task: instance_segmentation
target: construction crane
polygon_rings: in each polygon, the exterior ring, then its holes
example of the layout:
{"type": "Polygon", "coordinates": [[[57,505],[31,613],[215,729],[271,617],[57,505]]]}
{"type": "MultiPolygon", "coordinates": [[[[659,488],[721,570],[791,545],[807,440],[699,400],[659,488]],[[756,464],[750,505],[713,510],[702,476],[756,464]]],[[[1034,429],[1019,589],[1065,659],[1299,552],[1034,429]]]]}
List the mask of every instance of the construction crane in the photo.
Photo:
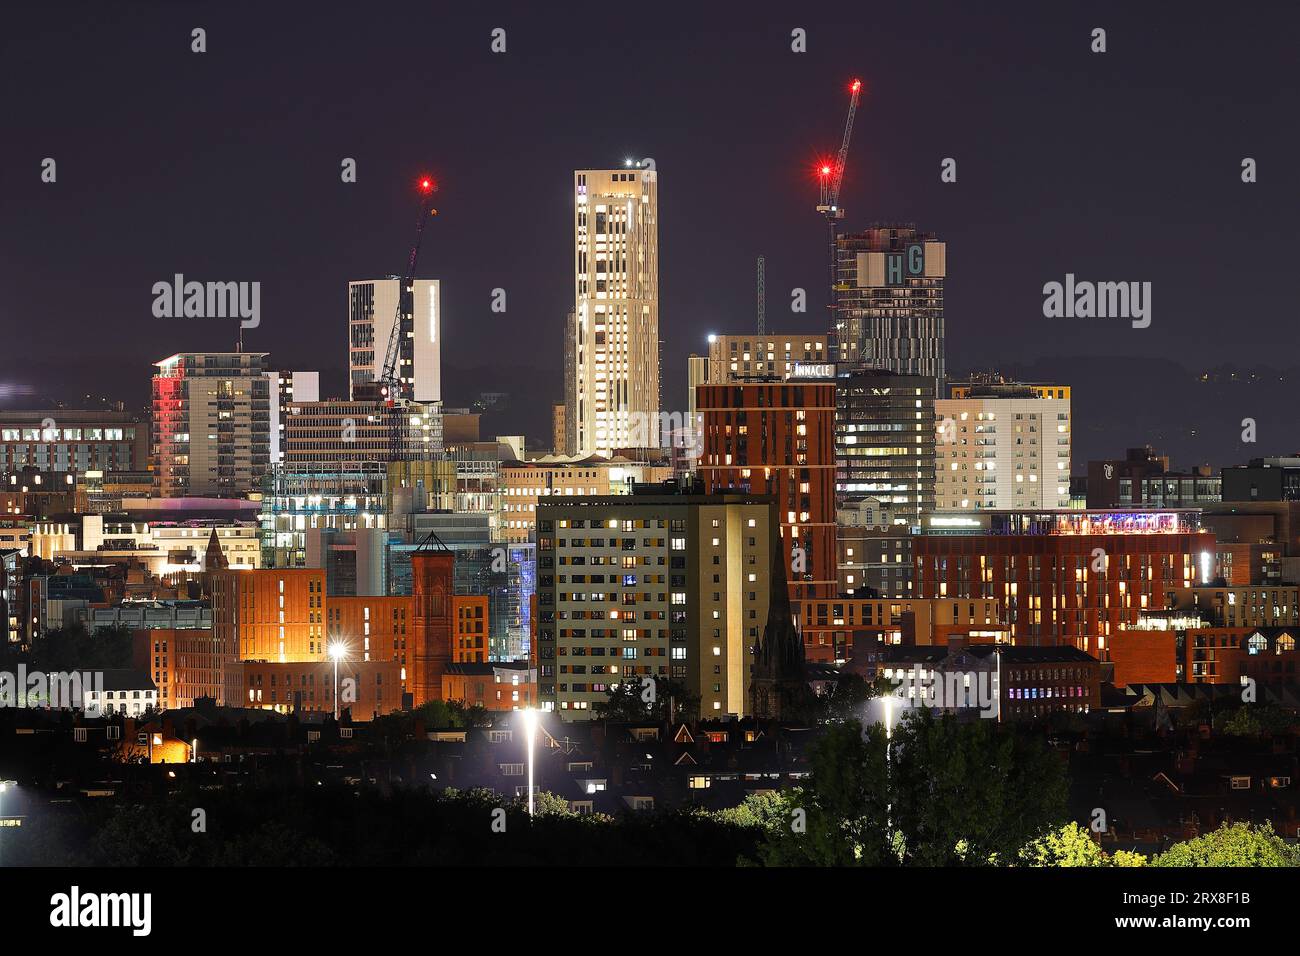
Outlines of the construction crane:
{"type": "Polygon", "coordinates": [[[837,283],[837,252],[836,247],[837,221],[844,218],[844,210],[839,201],[852,133],[853,125],[862,84],[860,79],[854,79],[849,86],[850,100],[841,145],[833,162],[823,162],[818,169],[820,188],[819,202],[815,209],[827,219],[829,235],[829,262],[830,296],[828,305],[831,328],[835,328],[835,295],[837,283]]]}
{"type": "Polygon", "coordinates": [[[437,212],[432,203],[436,185],[431,177],[425,176],[419,180],[417,187],[421,197],[420,209],[415,238],[409,254],[406,270],[400,278],[395,316],[386,349],[381,372],[377,380],[379,395],[389,412],[388,440],[390,461],[407,460],[408,454],[404,440],[405,424],[400,366],[401,356],[403,306],[413,285],[425,225],[437,212]]]}
{"type": "Polygon", "coordinates": [[[766,334],[765,323],[765,257],[759,255],[757,259],[756,274],[756,300],[757,322],[757,332],[760,336],[766,334]]]}

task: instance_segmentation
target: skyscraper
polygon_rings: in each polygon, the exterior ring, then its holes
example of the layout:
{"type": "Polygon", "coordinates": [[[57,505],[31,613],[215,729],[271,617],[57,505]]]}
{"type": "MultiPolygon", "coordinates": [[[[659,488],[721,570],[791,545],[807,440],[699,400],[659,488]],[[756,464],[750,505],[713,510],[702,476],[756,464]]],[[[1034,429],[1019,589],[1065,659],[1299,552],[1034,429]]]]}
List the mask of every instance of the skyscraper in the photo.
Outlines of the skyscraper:
{"type": "MultiPolygon", "coordinates": [[[[442,321],[439,280],[417,279],[402,297],[401,322],[397,374],[401,384],[401,398],[424,403],[441,402],[441,377],[440,358],[442,321]]],[[[350,282],[348,287],[349,395],[353,400],[375,397],[366,387],[380,378],[398,307],[399,277],[350,282]]]]}
{"type": "Polygon", "coordinates": [[[270,440],[270,460],[273,465],[279,463],[283,459],[287,406],[295,401],[315,402],[319,400],[319,372],[270,371],[264,373],[270,381],[270,409],[271,417],[270,440]]]}
{"type": "Polygon", "coordinates": [[[156,465],[154,487],[160,497],[206,496],[240,497],[257,490],[270,462],[271,383],[264,373],[267,353],[229,352],[225,353],[181,353],[159,361],[152,383],[152,452],[156,465]]]}
{"type": "Polygon", "coordinates": [[[698,696],[701,718],[742,717],[750,713],[751,666],[773,599],[785,596],[784,557],[774,502],[767,496],[736,493],[701,494],[699,488],[639,486],[631,495],[549,497],[537,507],[537,653],[541,706],[567,720],[590,720],[610,689],[624,683],[641,689],[647,680],[672,680],[698,696]],[[577,569],[600,567],[602,562],[608,589],[592,592],[584,589],[596,576],[572,573],[577,569]]]}
{"type": "Polygon", "coordinates": [[[610,455],[614,449],[631,446],[636,436],[658,431],[646,427],[651,418],[657,426],[659,411],[659,366],[657,215],[657,171],[630,163],[625,169],[577,170],[574,175],[574,252],[575,304],[569,346],[573,355],[572,385],[566,388],[576,453],[610,455]]]}
{"type": "Polygon", "coordinates": [[[935,509],[935,402],[934,379],[927,375],[906,375],[864,366],[851,370],[842,370],[837,377],[835,426],[836,491],[842,501],[870,498],[878,500],[889,524],[919,526],[922,515],[935,509]]]}
{"type": "Polygon", "coordinates": [[[945,377],[944,342],[944,281],[946,273],[946,244],[910,226],[874,226],[863,232],[838,237],[834,321],[838,361],[858,363],[903,374],[927,376],[936,379],[936,394],[941,394],[945,377]]]}
{"type": "Polygon", "coordinates": [[[991,378],[952,386],[952,397],[935,401],[937,422],[936,511],[1051,509],[1069,507],[1071,462],[1070,388],[1066,386],[1021,384],[991,378]]]}
{"type": "Polygon", "coordinates": [[[834,379],[772,378],[733,384],[707,384],[697,387],[697,407],[703,433],[702,455],[696,469],[708,492],[734,489],[775,496],[782,545],[795,566],[796,544],[803,552],[788,579],[792,598],[833,597],[838,591],[835,552],[835,452],[836,388],[834,379]]]}

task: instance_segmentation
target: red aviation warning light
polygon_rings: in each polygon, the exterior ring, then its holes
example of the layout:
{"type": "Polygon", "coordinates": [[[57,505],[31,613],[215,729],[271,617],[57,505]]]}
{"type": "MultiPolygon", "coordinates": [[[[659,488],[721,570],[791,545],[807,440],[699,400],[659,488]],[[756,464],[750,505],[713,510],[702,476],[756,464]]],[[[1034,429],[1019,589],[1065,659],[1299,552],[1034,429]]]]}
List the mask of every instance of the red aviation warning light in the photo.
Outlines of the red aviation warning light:
{"type": "Polygon", "coordinates": [[[431,193],[436,188],[433,179],[428,176],[424,176],[420,178],[418,185],[419,191],[426,194],[431,193]]]}
{"type": "Polygon", "coordinates": [[[850,92],[855,93],[855,94],[859,92],[862,84],[860,79],[856,79],[851,82],[850,88],[850,92]]]}

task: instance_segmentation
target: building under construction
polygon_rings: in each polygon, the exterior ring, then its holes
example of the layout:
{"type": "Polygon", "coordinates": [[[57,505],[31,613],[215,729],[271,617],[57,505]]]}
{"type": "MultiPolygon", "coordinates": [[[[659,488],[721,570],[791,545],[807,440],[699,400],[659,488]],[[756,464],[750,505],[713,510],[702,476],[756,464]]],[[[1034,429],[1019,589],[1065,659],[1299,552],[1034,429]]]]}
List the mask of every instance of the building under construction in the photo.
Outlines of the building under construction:
{"type": "Polygon", "coordinates": [[[861,232],[837,237],[834,329],[838,362],[864,365],[906,375],[917,375],[935,378],[937,394],[941,394],[946,375],[944,336],[944,284],[946,273],[946,244],[930,233],[919,232],[914,225],[873,225],[861,232]]]}

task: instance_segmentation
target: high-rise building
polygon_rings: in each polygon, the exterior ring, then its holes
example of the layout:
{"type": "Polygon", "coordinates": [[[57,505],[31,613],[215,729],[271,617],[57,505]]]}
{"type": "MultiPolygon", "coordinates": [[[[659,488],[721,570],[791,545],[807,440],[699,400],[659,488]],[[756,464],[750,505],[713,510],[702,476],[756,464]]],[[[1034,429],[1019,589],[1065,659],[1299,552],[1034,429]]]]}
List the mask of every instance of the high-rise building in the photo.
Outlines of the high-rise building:
{"type": "Polygon", "coordinates": [[[265,373],[271,383],[271,399],[270,462],[277,465],[283,458],[285,434],[285,420],[288,406],[295,402],[319,402],[319,372],[270,371],[265,373]]]}
{"type": "Polygon", "coordinates": [[[393,409],[380,402],[352,401],[296,401],[286,407],[284,440],[282,456],[285,463],[292,466],[316,463],[325,463],[403,460],[418,461],[440,455],[443,449],[441,405],[401,401],[393,409]],[[401,416],[402,444],[395,454],[390,441],[392,416],[395,412],[401,416]]]}
{"type": "Polygon", "coordinates": [[[697,407],[703,429],[703,450],[696,469],[707,491],[734,489],[775,496],[784,548],[792,555],[788,577],[792,600],[838,594],[835,552],[835,379],[789,379],[722,385],[706,384],[697,389],[697,407]],[[796,562],[795,544],[802,549],[802,560],[796,562]]]}
{"type": "Polygon", "coordinates": [[[567,446],[565,416],[566,405],[562,402],[552,404],[552,453],[556,455],[565,455],[567,446]]]}
{"type": "Polygon", "coordinates": [[[759,377],[785,378],[808,371],[807,366],[820,366],[833,360],[828,349],[828,336],[824,334],[775,333],[711,334],[709,340],[707,383],[722,384],[759,377]]]}
{"type": "MultiPolygon", "coordinates": [[[[401,398],[424,403],[441,402],[441,358],[442,321],[439,279],[416,279],[401,297],[401,321],[397,375],[401,383],[401,398]]],[[[348,285],[349,397],[354,399],[374,397],[371,387],[381,376],[394,321],[398,318],[399,277],[374,280],[352,281],[348,285]]]]}
{"type": "Polygon", "coordinates": [[[696,417],[697,411],[697,386],[709,383],[709,369],[710,361],[708,357],[692,354],[688,358],[687,370],[688,382],[687,415],[686,424],[694,428],[699,426],[696,417]]]}
{"type": "Polygon", "coordinates": [[[557,454],[574,455],[577,450],[577,436],[578,432],[576,417],[579,407],[577,396],[579,387],[577,365],[578,337],[577,312],[571,308],[566,313],[564,333],[563,371],[564,401],[565,407],[563,445],[557,449],[557,454]]]}
{"type": "Polygon", "coordinates": [[[668,464],[634,461],[619,457],[608,459],[597,457],[574,459],[545,457],[534,461],[502,463],[500,470],[501,522],[504,540],[513,544],[535,540],[535,519],[538,505],[550,497],[565,496],[630,494],[635,484],[658,484],[672,477],[672,468],[668,464]]]}
{"type": "Polygon", "coordinates": [[[913,566],[912,547],[914,538],[911,526],[894,524],[891,510],[882,507],[877,499],[865,498],[847,502],[837,510],[837,558],[839,577],[839,593],[852,597],[909,598],[913,596],[913,566]]]}
{"type": "Polygon", "coordinates": [[[305,568],[308,551],[308,529],[347,531],[386,529],[390,498],[389,465],[373,461],[358,462],[327,462],[299,465],[282,465],[272,470],[264,482],[260,522],[263,567],[305,568]]]}
{"type": "Polygon", "coordinates": [[[773,597],[773,566],[780,570],[778,525],[771,498],[759,495],[675,493],[672,485],[659,489],[648,486],[629,496],[557,498],[538,505],[537,569],[539,694],[545,708],[571,720],[591,719],[595,705],[606,700],[608,690],[624,682],[641,688],[645,679],[680,682],[700,698],[701,717],[744,716],[750,713],[751,667],[773,597]]]}
{"type": "Polygon", "coordinates": [[[936,400],[936,511],[1069,509],[1070,505],[1071,437],[1070,388],[1062,386],[1009,383],[998,380],[952,386],[952,398],[936,400]]]}
{"type": "Polygon", "coordinates": [[[935,380],[928,375],[905,375],[881,369],[860,366],[842,370],[836,380],[835,452],[836,464],[836,491],[841,501],[869,498],[876,499],[891,523],[917,527],[923,514],[935,508],[935,380]]]}
{"type": "Polygon", "coordinates": [[[941,394],[945,377],[944,338],[944,284],[946,273],[946,245],[931,234],[918,232],[914,226],[872,226],[863,232],[837,237],[834,329],[838,360],[886,369],[897,373],[930,377],[936,380],[936,394],[941,394]]]}
{"type": "Polygon", "coordinates": [[[267,353],[247,352],[181,353],[159,361],[152,383],[153,424],[152,429],[152,452],[155,462],[155,490],[160,497],[242,497],[257,489],[270,464],[270,381],[264,374],[267,353]]]}
{"type": "Polygon", "coordinates": [[[658,239],[657,171],[630,165],[623,169],[574,171],[574,256],[575,304],[568,346],[572,351],[572,386],[566,388],[574,438],[573,453],[610,455],[615,449],[631,447],[635,434],[646,434],[647,422],[659,422],[658,239]]]}

